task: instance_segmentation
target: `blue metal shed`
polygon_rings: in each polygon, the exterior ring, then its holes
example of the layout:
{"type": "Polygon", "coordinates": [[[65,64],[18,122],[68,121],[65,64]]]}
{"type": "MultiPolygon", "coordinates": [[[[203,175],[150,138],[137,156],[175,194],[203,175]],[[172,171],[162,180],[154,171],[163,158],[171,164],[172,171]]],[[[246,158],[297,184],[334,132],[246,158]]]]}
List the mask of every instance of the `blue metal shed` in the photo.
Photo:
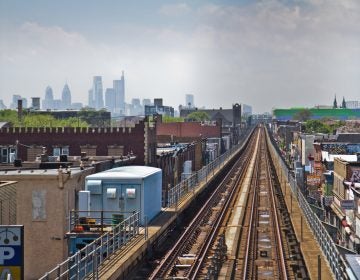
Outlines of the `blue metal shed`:
{"type": "Polygon", "coordinates": [[[104,218],[110,219],[110,212],[123,212],[125,218],[135,211],[140,211],[141,224],[144,224],[145,215],[149,221],[155,217],[161,210],[162,180],[162,170],[158,168],[143,166],[123,166],[87,176],[85,182],[85,188],[87,192],[88,190],[90,203],[86,206],[87,202],[84,203],[84,199],[80,197],[79,202],[79,210],[99,211],[104,211],[104,218]]]}

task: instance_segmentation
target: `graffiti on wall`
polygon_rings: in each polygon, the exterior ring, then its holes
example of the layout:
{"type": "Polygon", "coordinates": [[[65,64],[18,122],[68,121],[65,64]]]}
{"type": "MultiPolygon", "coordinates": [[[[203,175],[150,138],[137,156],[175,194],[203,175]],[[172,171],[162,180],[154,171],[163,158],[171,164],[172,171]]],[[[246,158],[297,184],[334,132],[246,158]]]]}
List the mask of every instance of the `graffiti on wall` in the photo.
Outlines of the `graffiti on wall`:
{"type": "Polygon", "coordinates": [[[327,151],[330,154],[345,154],[347,153],[346,144],[341,144],[335,143],[337,144],[331,143],[333,144],[322,144],[322,149],[323,151],[327,151]]]}
{"type": "Polygon", "coordinates": [[[352,182],[356,183],[360,183],[360,168],[351,168],[352,174],[350,180],[352,182]]]}
{"type": "Polygon", "coordinates": [[[353,144],[335,143],[326,143],[321,145],[322,150],[325,151],[329,152],[329,154],[355,154],[360,152],[360,144],[353,144]]]}

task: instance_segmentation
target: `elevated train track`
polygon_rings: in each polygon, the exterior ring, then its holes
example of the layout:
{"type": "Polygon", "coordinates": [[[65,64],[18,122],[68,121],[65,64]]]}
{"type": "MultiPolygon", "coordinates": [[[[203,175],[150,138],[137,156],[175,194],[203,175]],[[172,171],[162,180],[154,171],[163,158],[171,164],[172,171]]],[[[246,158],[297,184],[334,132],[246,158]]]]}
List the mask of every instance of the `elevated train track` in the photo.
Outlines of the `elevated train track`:
{"type": "Polygon", "coordinates": [[[173,246],[159,262],[157,266],[149,275],[148,279],[306,279],[308,275],[299,248],[295,249],[298,253],[295,257],[291,251],[297,243],[288,243],[294,238],[287,210],[277,183],[268,154],[263,127],[259,128],[252,138],[247,148],[229,172],[197,213],[173,246]]]}

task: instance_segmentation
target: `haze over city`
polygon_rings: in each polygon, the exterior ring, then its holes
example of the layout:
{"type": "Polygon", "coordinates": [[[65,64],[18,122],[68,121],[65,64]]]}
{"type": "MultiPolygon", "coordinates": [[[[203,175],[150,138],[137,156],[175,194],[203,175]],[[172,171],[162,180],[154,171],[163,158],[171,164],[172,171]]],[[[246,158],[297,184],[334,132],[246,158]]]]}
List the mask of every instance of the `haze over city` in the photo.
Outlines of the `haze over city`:
{"type": "Polygon", "coordinates": [[[127,103],[133,98],[163,98],[164,103],[175,108],[184,102],[184,94],[194,94],[195,105],[209,108],[228,107],[237,102],[250,104],[255,112],[270,111],[273,107],[312,106],[319,104],[331,104],[335,94],[341,99],[344,95],[347,100],[358,100],[360,95],[360,2],[356,0],[330,1],[315,0],[293,1],[135,1],[31,1],[10,1],[0,0],[0,97],[6,105],[10,104],[12,94],[18,94],[27,98],[37,96],[43,98],[48,84],[54,89],[54,96],[59,97],[66,82],[70,86],[73,100],[87,104],[88,90],[92,87],[92,76],[99,75],[103,77],[104,88],[111,86],[112,80],[120,78],[123,70],[125,71],[125,96],[127,103]]]}

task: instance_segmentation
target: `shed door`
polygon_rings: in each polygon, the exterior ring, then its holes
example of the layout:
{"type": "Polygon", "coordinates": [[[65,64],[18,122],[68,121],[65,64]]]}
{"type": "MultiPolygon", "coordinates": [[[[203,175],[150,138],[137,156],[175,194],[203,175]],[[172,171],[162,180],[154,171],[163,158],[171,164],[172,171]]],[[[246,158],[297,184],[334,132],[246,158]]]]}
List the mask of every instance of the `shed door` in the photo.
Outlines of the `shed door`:
{"type": "Polygon", "coordinates": [[[141,211],[141,185],[139,184],[130,184],[128,185],[123,185],[123,189],[125,202],[126,206],[125,211],[132,212],[137,211],[141,211]]]}

